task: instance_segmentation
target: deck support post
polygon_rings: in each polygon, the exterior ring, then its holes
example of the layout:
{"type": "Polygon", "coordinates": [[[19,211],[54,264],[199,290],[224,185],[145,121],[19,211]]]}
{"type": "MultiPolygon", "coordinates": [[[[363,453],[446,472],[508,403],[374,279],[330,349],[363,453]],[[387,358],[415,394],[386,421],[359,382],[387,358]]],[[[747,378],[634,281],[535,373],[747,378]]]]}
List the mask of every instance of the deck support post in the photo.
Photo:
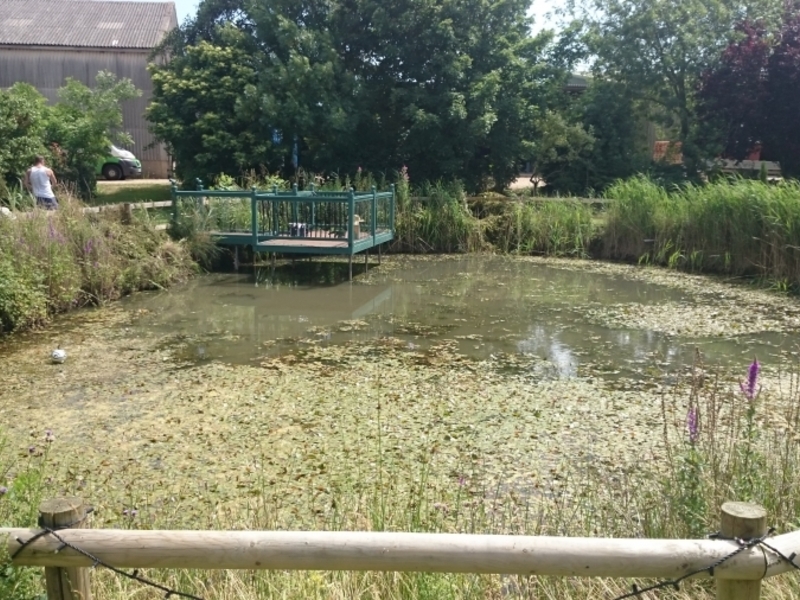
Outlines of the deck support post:
{"type": "Polygon", "coordinates": [[[349,281],[352,281],[353,277],[353,256],[351,253],[349,256],[349,281]]]}
{"type": "Polygon", "coordinates": [[[238,273],[239,267],[239,246],[237,245],[238,246],[234,246],[234,268],[238,273]]]}
{"type": "Polygon", "coordinates": [[[381,243],[377,246],[378,250],[378,265],[381,265],[382,259],[381,243]]]}
{"type": "Polygon", "coordinates": [[[369,252],[367,249],[365,252],[365,273],[368,269],[368,256],[369,252]]]}

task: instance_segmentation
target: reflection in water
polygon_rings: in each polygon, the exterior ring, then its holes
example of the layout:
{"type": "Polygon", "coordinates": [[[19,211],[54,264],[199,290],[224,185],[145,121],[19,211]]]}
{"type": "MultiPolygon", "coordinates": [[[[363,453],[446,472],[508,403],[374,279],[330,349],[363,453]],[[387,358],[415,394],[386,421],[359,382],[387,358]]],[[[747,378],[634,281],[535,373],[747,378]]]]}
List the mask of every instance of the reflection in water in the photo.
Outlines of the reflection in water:
{"type": "Polygon", "coordinates": [[[700,346],[708,362],[743,362],[742,352],[766,357],[789,345],[788,335],[772,334],[725,339],[691,340],[638,329],[612,329],[591,324],[583,317],[588,309],[631,303],[650,305],[692,302],[684,291],[615,276],[562,269],[497,257],[465,257],[451,260],[403,260],[403,268],[372,268],[368,281],[348,283],[346,263],[301,260],[273,271],[267,268],[246,274],[209,275],[163,294],[140,294],[127,301],[128,307],[143,313],[136,326],[170,335],[186,359],[249,362],[267,355],[294,351],[310,343],[332,344],[391,336],[402,339],[410,349],[422,350],[444,339],[456,340],[462,353],[481,359],[508,353],[534,355],[549,361],[562,377],[580,376],[590,364],[593,371],[639,376],[646,368],[669,369],[691,363],[695,347],[700,346]]]}

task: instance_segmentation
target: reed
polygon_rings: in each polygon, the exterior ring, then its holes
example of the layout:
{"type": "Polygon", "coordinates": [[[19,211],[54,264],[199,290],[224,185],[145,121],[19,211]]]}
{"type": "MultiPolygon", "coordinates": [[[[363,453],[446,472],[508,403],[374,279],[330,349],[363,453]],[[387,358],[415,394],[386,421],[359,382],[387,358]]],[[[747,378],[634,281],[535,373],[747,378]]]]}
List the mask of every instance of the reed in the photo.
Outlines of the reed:
{"type": "Polygon", "coordinates": [[[614,200],[609,209],[603,239],[603,255],[609,258],[635,260],[689,270],[759,278],[773,282],[783,288],[798,288],[800,284],[800,183],[793,181],[767,185],[759,180],[729,179],[698,186],[688,185],[668,191],[642,176],[617,183],[606,192],[607,197],[614,200]]]}

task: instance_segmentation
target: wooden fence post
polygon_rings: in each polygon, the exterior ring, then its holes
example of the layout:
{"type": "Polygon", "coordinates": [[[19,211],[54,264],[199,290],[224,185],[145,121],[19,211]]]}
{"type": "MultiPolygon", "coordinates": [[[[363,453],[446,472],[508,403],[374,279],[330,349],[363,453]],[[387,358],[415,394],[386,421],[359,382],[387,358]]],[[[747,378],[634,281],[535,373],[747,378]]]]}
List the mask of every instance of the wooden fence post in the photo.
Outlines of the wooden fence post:
{"type": "MultiPolygon", "coordinates": [[[[51,567],[45,569],[47,596],[48,600],[91,600],[91,593],[88,568],[59,568],[51,567]]],[[[71,528],[84,528],[86,515],[88,511],[83,499],[74,497],[63,499],[55,499],[46,501],[41,504],[39,509],[41,522],[43,526],[55,529],[67,526],[71,528]]]]}
{"type": "Polygon", "coordinates": [[[130,225],[133,219],[132,214],[132,203],[123,203],[121,207],[121,220],[122,224],[126,225],[130,225]]]}
{"type": "MultiPolygon", "coordinates": [[[[742,502],[725,502],[721,509],[721,522],[720,533],[723,538],[753,539],[763,536],[767,531],[767,513],[765,509],[758,505],[742,502]]],[[[761,580],[727,580],[717,579],[717,600],[759,600],[761,591],[761,580]]]]}

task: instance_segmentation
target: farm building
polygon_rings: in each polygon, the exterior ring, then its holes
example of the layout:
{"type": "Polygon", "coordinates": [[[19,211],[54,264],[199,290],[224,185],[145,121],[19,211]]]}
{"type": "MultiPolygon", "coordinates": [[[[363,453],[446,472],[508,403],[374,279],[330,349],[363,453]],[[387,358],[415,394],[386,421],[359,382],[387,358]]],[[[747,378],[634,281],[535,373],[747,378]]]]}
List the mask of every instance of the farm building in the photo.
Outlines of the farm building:
{"type": "Polygon", "coordinates": [[[143,92],[142,97],[123,103],[124,128],[134,139],[134,147],[130,148],[142,162],[144,177],[168,177],[170,161],[165,148],[160,145],[151,146],[153,139],[144,116],[152,91],[152,85],[147,69],[149,52],[178,24],[174,2],[149,2],[104,0],[0,0],[0,88],[7,88],[17,82],[29,82],[51,101],[55,101],[57,91],[69,76],[91,87],[98,72],[104,70],[129,79],[143,92]]]}

